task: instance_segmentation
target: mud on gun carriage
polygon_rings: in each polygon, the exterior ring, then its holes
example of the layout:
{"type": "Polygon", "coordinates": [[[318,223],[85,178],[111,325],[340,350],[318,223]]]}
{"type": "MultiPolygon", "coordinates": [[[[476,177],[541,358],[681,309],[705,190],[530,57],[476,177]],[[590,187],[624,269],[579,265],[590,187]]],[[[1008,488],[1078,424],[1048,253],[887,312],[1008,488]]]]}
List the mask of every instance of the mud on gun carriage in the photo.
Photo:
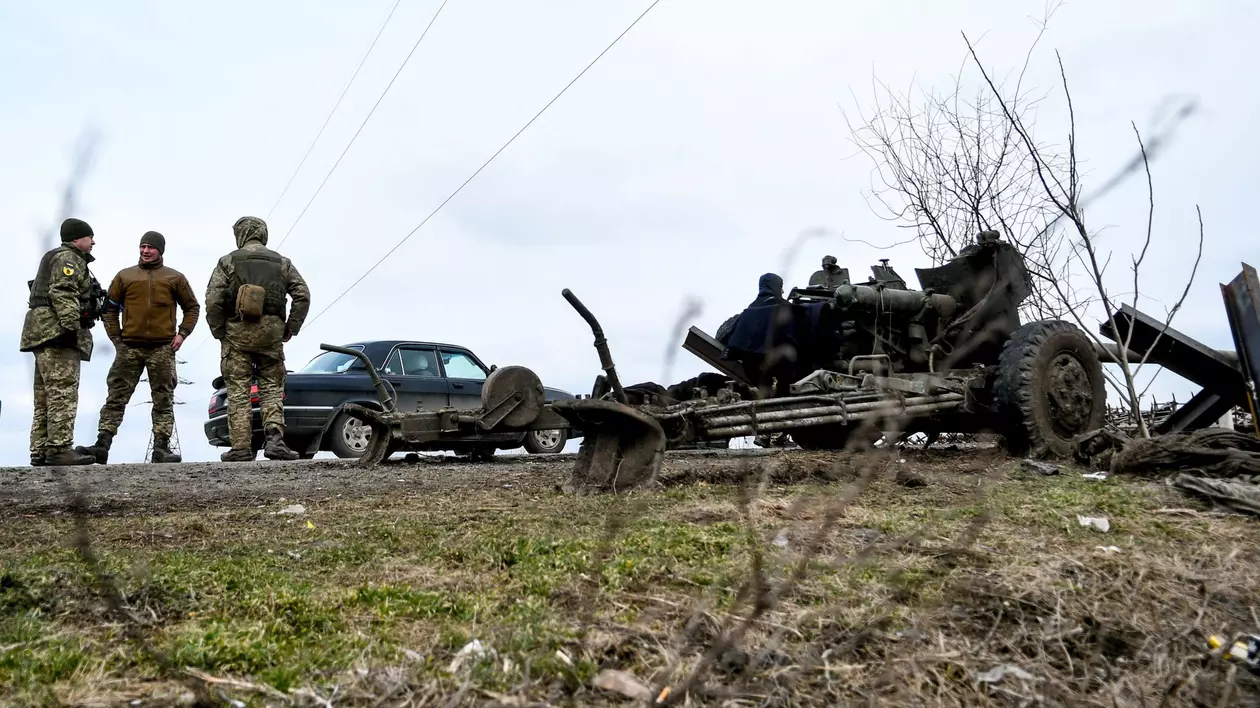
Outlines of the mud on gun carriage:
{"type": "MultiPolygon", "coordinates": [[[[496,370],[486,379],[479,410],[396,411],[390,392],[368,364],[383,410],[348,405],[347,411],[372,426],[371,443],[359,462],[371,466],[409,445],[480,432],[577,429],[584,433],[572,486],[625,489],[655,477],[666,449],[784,430],[804,449],[840,449],[863,424],[880,431],[895,428],[903,433],[998,432],[1012,454],[1069,455],[1074,436],[1101,427],[1106,408],[1102,364],[1092,342],[1077,326],[1061,320],[1020,321],[1019,308],[1031,291],[1030,278],[1018,249],[986,231],[956,257],[938,267],[915,270],[922,289],[912,291],[887,263],[871,268],[875,276],[860,285],[845,281],[833,290],[817,287],[795,288],[788,294],[795,356],[789,395],[744,399],[734,385],[753,383],[738,361],[724,357],[724,346],[695,326],[682,346],[726,375],[729,385],[719,389],[697,388],[689,401],[622,387],[603,331],[594,315],[566,288],[561,294],[591,327],[602,370],[590,397],[544,402],[541,379],[527,367],[509,366],[496,370]]],[[[322,349],[356,355],[354,351],[321,344],[322,349]]]]}

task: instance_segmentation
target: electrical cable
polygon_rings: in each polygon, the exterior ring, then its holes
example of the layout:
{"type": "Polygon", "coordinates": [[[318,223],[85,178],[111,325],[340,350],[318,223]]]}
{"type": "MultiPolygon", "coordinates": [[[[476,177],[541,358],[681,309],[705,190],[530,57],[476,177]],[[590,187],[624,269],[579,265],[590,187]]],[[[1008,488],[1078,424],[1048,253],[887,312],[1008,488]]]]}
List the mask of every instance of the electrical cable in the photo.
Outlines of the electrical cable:
{"type": "Polygon", "coordinates": [[[372,116],[425,37],[440,13],[445,6],[448,0],[443,1],[399,67],[338,158],[288,230],[276,248],[282,246],[297,225],[320,193],[372,116]]]}
{"type": "MultiPolygon", "coordinates": [[[[376,109],[379,105],[405,67],[407,63],[427,34],[439,14],[446,4],[448,0],[443,0],[442,4],[439,7],[420,36],[416,41],[408,54],[391,79],[389,83],[382,92],[374,105],[360,125],[358,129],[352,137],[339,157],[327,174],[315,192],[305,206],[302,211],[286,233],[284,237],[277,246],[282,245],[299,221],[309,208],[337,167],[364,128],[376,109]]],[[[188,353],[192,354],[199,350],[205,344],[213,340],[209,339],[204,339],[200,342],[188,353]]],[[[401,0],[398,0],[395,4],[395,9],[401,0]]],[[[384,26],[383,24],[381,29],[383,32],[384,26]]],[[[393,10],[391,10],[391,17],[393,13],[393,10]]],[[[380,32],[378,32],[378,39],[380,35],[380,32]]],[[[280,202],[277,199],[277,204],[280,202]]],[[[388,24],[388,17],[386,22],[388,24]]],[[[373,43],[375,45],[375,39],[373,43]]],[[[366,54],[364,58],[366,59],[366,54]]],[[[331,113],[329,117],[331,118],[331,113]]]]}
{"type": "Polygon", "coordinates": [[[519,130],[510,138],[414,228],[363,274],[337,296],[334,300],[306,322],[307,327],[330,309],[377,268],[391,255],[407,241],[475,178],[500,154],[508,147],[601,58],[647,15],[661,0],[655,0],[606,47],[519,130]]]}
{"type": "Polygon", "coordinates": [[[355,81],[365,62],[372,52],[383,32],[388,25],[402,0],[396,0],[389,13],[360,62],[329,113],[314,139],[309,146],[288,180],[281,193],[269,211],[265,219],[269,220],[277,207],[287,193],[293,182],[313,150],[348,91],[355,81]]]}

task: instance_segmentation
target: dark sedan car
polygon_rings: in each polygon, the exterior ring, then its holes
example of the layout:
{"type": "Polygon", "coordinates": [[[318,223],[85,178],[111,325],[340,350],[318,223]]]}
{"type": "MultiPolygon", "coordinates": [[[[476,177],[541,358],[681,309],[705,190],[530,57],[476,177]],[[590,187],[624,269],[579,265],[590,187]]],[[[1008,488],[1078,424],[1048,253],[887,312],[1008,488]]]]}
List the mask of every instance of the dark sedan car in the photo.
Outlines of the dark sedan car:
{"type": "MultiPolygon", "coordinates": [[[[330,451],[342,458],[357,458],[365,450],[372,431],[366,424],[341,410],[347,402],[380,408],[368,371],[357,358],[334,352],[323,352],[312,359],[299,371],[287,374],[284,396],[285,438],[288,445],[308,458],[320,451],[330,451]]],[[[468,348],[438,343],[391,340],[352,343],[345,347],[363,352],[393,389],[398,411],[433,410],[448,406],[463,409],[480,408],[483,383],[494,367],[487,367],[468,348]]],[[[459,454],[486,456],[498,449],[513,449],[523,446],[531,455],[561,452],[569,437],[565,430],[493,434],[469,443],[448,443],[443,447],[459,454]]],[[[227,425],[226,390],[222,377],[217,377],[204,429],[211,446],[230,447],[227,425]]],[[[263,440],[256,385],[251,388],[255,450],[262,448],[263,440]]],[[[572,399],[572,393],[545,387],[545,400],[572,399]]]]}

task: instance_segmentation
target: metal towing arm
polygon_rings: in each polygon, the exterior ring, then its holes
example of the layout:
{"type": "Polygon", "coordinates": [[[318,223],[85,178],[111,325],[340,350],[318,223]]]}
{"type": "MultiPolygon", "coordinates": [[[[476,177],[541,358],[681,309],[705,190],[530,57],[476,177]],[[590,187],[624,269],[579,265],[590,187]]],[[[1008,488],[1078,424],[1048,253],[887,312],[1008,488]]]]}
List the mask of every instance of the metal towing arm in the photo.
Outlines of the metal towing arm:
{"type": "Polygon", "coordinates": [[[483,384],[481,407],[473,411],[446,407],[433,411],[400,412],[371,362],[362,353],[325,344],[320,348],[354,356],[367,366],[383,411],[356,404],[347,404],[344,410],[370,425],[373,434],[359,464],[365,466],[380,464],[397,448],[485,434],[520,433],[536,430],[579,429],[584,435],[570,488],[577,493],[589,488],[624,489],[640,485],[656,477],[667,442],[662,427],[654,418],[625,404],[626,397],[616,373],[607,341],[595,316],[566,288],[561,294],[591,327],[605,380],[616,400],[577,399],[546,402],[541,381],[533,371],[523,366],[509,366],[494,370],[483,384]]]}

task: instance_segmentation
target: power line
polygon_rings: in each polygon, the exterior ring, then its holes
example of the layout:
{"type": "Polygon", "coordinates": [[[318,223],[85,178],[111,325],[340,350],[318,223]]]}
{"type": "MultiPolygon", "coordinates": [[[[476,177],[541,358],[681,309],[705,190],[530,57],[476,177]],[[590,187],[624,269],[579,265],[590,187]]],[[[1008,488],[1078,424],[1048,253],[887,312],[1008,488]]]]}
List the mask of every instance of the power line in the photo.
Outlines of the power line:
{"type": "Polygon", "coordinates": [[[488,166],[491,162],[509,146],[601,58],[651,11],[661,0],[655,0],[584,68],[520,129],[427,216],[362,275],[343,291],[328,305],[307,322],[307,327],[330,309],[371,273],[408,240],[488,166]]]}
{"type": "Polygon", "coordinates": [[[315,200],[376,110],[427,34],[448,0],[444,0],[441,4],[380,96],[325,177],[277,246],[277,249],[282,246],[297,225],[315,200]]]}
{"type": "MultiPolygon", "coordinates": [[[[325,185],[341,161],[347,153],[374,113],[377,108],[396,80],[422,41],[425,37],[448,0],[444,0],[432,17],[404,60],[395,73],[388,84],[382,92],[371,109],[341,153],[337,160],[324,178],[315,192],[308,201],[294,222],[276,247],[278,249],[287,239],[325,185]]],[[[210,339],[203,339],[198,343],[196,347],[193,347],[190,353],[194,353],[200,350],[206,344],[214,340],[210,339]]],[[[394,7],[396,8],[398,4],[402,0],[397,0],[394,7]]],[[[389,15],[393,16],[393,9],[389,15]]],[[[387,17],[386,24],[390,21],[387,17]]],[[[381,29],[383,32],[384,24],[381,29]]],[[[377,36],[379,39],[380,31],[377,36]]],[[[290,178],[290,183],[292,182],[292,178],[290,178]]],[[[374,45],[376,40],[373,40],[374,45]]],[[[326,120],[325,125],[328,125],[326,120]]],[[[304,156],[303,160],[307,159],[304,156]]],[[[371,50],[369,47],[369,54],[371,50]]],[[[321,127],[321,134],[323,129],[321,127]]],[[[299,170],[301,166],[299,163],[299,170]]],[[[286,192],[288,188],[286,185],[286,192]]]]}
{"type": "Polygon", "coordinates": [[[308,158],[350,88],[353,84],[367,59],[372,52],[384,30],[389,23],[402,0],[396,0],[384,22],[379,29],[371,44],[356,68],[353,74],[341,93],[325,120],[319,131],[294,170],[281,193],[269,211],[267,217],[268,221],[277,207],[287,193],[295,178],[308,158]]]}

